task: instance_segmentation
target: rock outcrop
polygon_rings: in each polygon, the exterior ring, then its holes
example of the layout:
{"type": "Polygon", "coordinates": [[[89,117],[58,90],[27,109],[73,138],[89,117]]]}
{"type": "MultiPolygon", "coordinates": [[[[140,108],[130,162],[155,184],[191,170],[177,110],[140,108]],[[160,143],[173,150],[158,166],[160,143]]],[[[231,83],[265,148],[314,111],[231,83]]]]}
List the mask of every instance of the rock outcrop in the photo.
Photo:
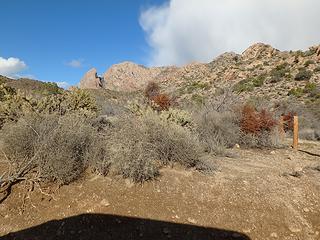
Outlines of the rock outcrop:
{"type": "Polygon", "coordinates": [[[104,82],[103,84],[103,79],[98,76],[97,74],[97,70],[94,68],[92,68],[84,75],[80,82],[79,87],[82,89],[99,89],[103,88],[104,82]]]}
{"type": "Polygon", "coordinates": [[[280,51],[276,49],[269,45],[261,43],[257,43],[251,46],[242,53],[242,57],[244,60],[253,59],[266,58],[270,58],[274,56],[275,54],[279,52],[280,51]]]}
{"type": "Polygon", "coordinates": [[[141,65],[136,64],[131,62],[125,62],[114,65],[105,72],[104,76],[104,80],[106,84],[106,89],[118,91],[133,91],[141,89],[145,86],[147,82],[155,79],[157,75],[161,72],[161,68],[147,68],[141,65]]]}

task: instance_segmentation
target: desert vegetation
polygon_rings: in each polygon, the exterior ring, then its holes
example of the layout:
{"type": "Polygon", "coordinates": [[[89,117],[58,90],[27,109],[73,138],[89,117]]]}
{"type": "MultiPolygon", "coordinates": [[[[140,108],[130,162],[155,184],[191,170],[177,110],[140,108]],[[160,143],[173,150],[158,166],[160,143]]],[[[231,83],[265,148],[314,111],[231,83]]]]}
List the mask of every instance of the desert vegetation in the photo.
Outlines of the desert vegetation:
{"type": "MultiPolygon", "coordinates": [[[[154,82],[149,82],[146,87],[144,93],[144,99],[129,101],[122,111],[112,111],[112,105],[108,102],[109,115],[101,115],[103,101],[99,107],[94,97],[87,91],[76,88],[47,95],[40,99],[24,94],[4,84],[0,85],[0,94],[1,152],[2,158],[8,167],[6,172],[1,176],[1,191],[5,193],[3,200],[10,192],[11,186],[20,181],[27,181],[37,184],[52,182],[62,185],[67,184],[80,178],[88,171],[104,176],[108,175],[119,176],[130,179],[134,182],[140,183],[159,177],[161,167],[178,165],[205,173],[211,173],[215,168],[214,163],[203,159],[205,155],[222,156],[230,156],[227,150],[237,145],[246,148],[271,148],[280,147],[278,125],[278,113],[267,108],[252,104],[240,103],[239,96],[231,90],[222,89],[218,94],[209,100],[195,106],[187,106],[181,105],[168,94],[163,92],[158,84],[154,82]]],[[[294,111],[282,106],[277,109],[290,114],[294,111]]],[[[313,90],[314,86],[309,84],[305,89],[313,90]]]]}

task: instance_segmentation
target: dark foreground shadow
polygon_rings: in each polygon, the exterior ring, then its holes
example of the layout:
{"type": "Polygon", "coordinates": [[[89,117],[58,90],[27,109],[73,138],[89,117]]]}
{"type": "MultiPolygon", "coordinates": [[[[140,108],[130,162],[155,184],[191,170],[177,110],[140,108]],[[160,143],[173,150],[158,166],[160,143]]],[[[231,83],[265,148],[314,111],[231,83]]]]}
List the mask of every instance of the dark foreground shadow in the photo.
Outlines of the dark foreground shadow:
{"type": "Polygon", "coordinates": [[[57,239],[98,240],[102,239],[115,240],[151,239],[150,240],[166,239],[193,240],[205,240],[209,239],[214,240],[250,240],[249,237],[241,233],[225,230],[213,228],[208,228],[191,225],[181,224],[152,220],[101,214],[84,214],[59,220],[55,220],[44,223],[40,225],[23,230],[0,237],[3,240],[50,240],[57,239]]]}

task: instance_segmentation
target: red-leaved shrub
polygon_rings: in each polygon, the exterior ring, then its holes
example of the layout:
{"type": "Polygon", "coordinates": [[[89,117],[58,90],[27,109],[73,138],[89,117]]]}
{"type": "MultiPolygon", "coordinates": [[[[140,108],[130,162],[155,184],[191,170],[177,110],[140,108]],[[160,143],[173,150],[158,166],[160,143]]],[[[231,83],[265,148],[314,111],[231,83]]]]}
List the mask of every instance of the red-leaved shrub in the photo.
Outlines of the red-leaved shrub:
{"type": "Polygon", "coordinates": [[[168,110],[170,106],[174,105],[173,104],[173,99],[171,98],[166,94],[160,93],[160,88],[158,84],[154,82],[149,82],[145,90],[145,96],[154,109],[159,111],[168,110]]]}
{"type": "Polygon", "coordinates": [[[256,111],[255,108],[249,105],[244,105],[241,111],[241,117],[240,124],[241,130],[245,133],[256,134],[256,135],[263,132],[271,132],[272,129],[277,125],[277,121],[273,118],[272,113],[264,109],[260,111],[256,111]]]}
{"type": "Polygon", "coordinates": [[[164,94],[159,94],[155,96],[152,99],[152,101],[156,104],[155,108],[157,108],[159,110],[168,110],[171,105],[172,105],[172,101],[170,97],[168,95],[164,94]]]}

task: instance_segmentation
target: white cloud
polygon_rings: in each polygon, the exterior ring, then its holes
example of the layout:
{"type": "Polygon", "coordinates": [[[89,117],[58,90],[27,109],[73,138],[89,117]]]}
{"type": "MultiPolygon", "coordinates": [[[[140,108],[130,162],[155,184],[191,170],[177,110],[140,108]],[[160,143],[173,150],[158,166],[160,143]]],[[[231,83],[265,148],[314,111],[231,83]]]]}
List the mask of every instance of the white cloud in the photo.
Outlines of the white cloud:
{"type": "Polygon", "coordinates": [[[59,87],[66,89],[70,87],[70,84],[68,82],[62,81],[64,82],[56,82],[59,87]]]}
{"type": "Polygon", "coordinates": [[[74,68],[79,68],[83,67],[83,64],[84,60],[82,59],[76,59],[72,60],[66,63],[66,65],[74,68]]]}
{"type": "Polygon", "coordinates": [[[209,62],[216,56],[224,52],[229,51],[241,52],[255,42],[262,42],[270,44],[275,47],[282,50],[297,49],[304,49],[312,45],[320,44],[320,13],[319,15],[320,4],[320,0],[205,0],[172,0],[161,6],[154,6],[143,11],[140,17],[140,23],[147,35],[147,38],[152,50],[149,63],[151,65],[166,65],[175,64],[179,65],[194,61],[209,62]]]}
{"type": "Polygon", "coordinates": [[[17,77],[19,72],[20,72],[26,69],[27,67],[27,65],[22,61],[20,59],[11,57],[7,59],[0,57],[0,75],[2,75],[10,77],[17,77]]]}

